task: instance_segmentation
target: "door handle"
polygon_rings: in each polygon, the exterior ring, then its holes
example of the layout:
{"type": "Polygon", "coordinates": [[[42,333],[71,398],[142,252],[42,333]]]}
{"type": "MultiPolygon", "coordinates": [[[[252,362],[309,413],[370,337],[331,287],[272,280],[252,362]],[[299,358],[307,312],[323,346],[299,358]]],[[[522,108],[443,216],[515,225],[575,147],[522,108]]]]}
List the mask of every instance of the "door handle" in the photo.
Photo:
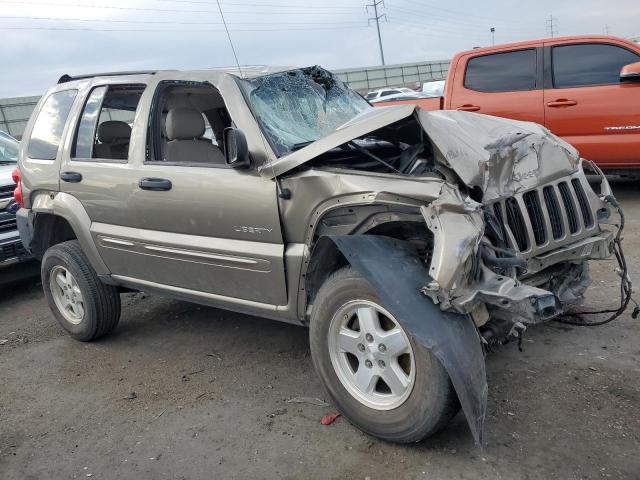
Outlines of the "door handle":
{"type": "Polygon", "coordinates": [[[61,172],[60,177],[60,179],[66,182],[73,183],[77,183],[82,181],[82,176],[80,173],[76,172],[66,171],[68,172],[61,172]]]}
{"type": "Polygon", "coordinates": [[[472,112],[481,110],[480,109],[480,107],[475,105],[469,104],[465,104],[456,108],[456,110],[463,111],[467,111],[472,112]]]}
{"type": "Polygon", "coordinates": [[[139,188],[144,190],[157,191],[166,191],[171,190],[172,186],[172,182],[168,179],[154,178],[144,178],[139,181],[139,188]]]}
{"type": "Polygon", "coordinates": [[[578,102],[573,100],[563,99],[558,99],[558,100],[547,102],[547,106],[552,108],[567,107],[573,106],[577,105],[578,102]]]}

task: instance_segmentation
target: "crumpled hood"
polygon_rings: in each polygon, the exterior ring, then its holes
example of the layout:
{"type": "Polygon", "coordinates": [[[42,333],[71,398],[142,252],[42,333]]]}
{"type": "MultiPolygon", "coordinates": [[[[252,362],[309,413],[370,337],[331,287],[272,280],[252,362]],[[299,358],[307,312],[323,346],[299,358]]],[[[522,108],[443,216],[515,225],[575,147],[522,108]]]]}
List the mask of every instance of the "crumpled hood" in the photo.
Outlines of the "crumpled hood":
{"type": "Polygon", "coordinates": [[[461,111],[425,111],[414,105],[401,105],[375,108],[365,111],[331,133],[303,148],[262,167],[261,174],[268,177],[278,176],[336,147],[415,114],[418,121],[432,141],[439,161],[453,169],[466,185],[481,187],[485,201],[509,195],[564,176],[576,170],[579,158],[578,152],[571,146],[538,124],[461,111]]]}
{"type": "Polygon", "coordinates": [[[576,149],[539,124],[461,111],[442,111],[430,112],[419,110],[417,114],[419,121],[440,155],[439,160],[454,170],[466,185],[481,188],[484,201],[512,195],[517,191],[525,190],[570,174],[576,170],[579,160],[579,155],[576,149]]]}

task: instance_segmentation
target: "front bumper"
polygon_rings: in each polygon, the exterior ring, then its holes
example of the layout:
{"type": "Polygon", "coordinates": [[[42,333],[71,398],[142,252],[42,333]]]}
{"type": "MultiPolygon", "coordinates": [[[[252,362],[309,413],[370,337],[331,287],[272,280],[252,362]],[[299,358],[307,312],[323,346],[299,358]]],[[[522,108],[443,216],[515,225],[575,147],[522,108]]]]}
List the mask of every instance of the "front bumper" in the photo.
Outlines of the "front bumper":
{"type": "Polygon", "coordinates": [[[555,317],[583,300],[583,294],[591,281],[588,271],[587,261],[609,258],[612,254],[614,234],[605,228],[609,218],[611,206],[606,200],[610,195],[610,187],[600,171],[596,170],[602,180],[599,195],[588,184],[581,164],[575,173],[492,202],[483,206],[443,192],[442,198],[421,210],[427,226],[434,235],[434,255],[429,269],[433,280],[422,290],[445,310],[471,314],[480,318],[501,318],[529,323],[538,323],[555,317]],[[509,266],[504,257],[493,265],[481,253],[485,243],[512,250],[518,269],[509,266]],[[485,223],[486,210],[500,212],[498,227],[490,229],[485,223]],[[496,231],[501,227],[506,245],[501,245],[490,230],[496,231]],[[537,202],[526,203],[527,196],[538,198],[537,202]],[[544,202],[550,196],[560,200],[544,202]],[[485,209],[485,219],[480,213],[485,209]],[[552,212],[551,206],[558,207],[552,212]]]}

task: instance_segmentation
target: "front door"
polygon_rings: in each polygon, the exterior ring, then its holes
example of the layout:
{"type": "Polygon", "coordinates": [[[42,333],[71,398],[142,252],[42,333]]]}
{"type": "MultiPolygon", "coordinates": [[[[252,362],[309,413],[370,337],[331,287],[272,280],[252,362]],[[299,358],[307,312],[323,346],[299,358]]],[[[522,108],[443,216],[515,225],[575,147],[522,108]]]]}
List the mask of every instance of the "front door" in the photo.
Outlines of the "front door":
{"type": "MultiPolygon", "coordinates": [[[[78,123],[78,131],[74,156],[65,160],[61,172],[80,174],[75,180],[61,181],[62,190],[79,198],[92,221],[91,230],[101,256],[113,275],[122,281],[173,290],[176,294],[209,294],[221,301],[241,301],[272,305],[286,304],[283,256],[284,248],[280,227],[275,184],[252,170],[235,170],[227,167],[215,142],[215,135],[208,124],[201,128],[193,123],[204,110],[211,111],[221,99],[219,93],[207,98],[207,93],[190,85],[174,95],[166,105],[171,110],[192,110],[190,119],[181,117],[168,138],[162,125],[153,123],[150,132],[165,144],[157,158],[148,158],[147,121],[150,104],[159,100],[150,92],[144,92],[138,106],[131,104],[131,95],[113,87],[95,87],[88,99],[78,123]],[[116,111],[108,105],[128,105],[129,113],[116,111]],[[167,151],[173,152],[171,158],[164,158],[167,151]]],[[[159,121],[165,122],[164,116],[158,116],[159,121]]]]}
{"type": "Polygon", "coordinates": [[[583,157],[597,162],[599,166],[607,168],[623,168],[629,166],[640,167],[640,83],[620,83],[619,77],[621,68],[625,65],[640,61],[640,55],[618,45],[599,43],[583,43],[567,45],[551,45],[545,48],[545,61],[550,68],[545,69],[552,74],[545,81],[544,98],[546,125],[551,131],[576,147],[583,157]]]}

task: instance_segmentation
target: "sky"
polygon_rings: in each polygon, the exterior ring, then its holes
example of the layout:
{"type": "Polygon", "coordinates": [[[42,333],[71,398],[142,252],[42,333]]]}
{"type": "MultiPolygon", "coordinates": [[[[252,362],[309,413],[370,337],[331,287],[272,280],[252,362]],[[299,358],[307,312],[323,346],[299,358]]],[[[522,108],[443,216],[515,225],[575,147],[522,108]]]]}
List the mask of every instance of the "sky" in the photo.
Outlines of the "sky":
{"type": "MultiPolygon", "coordinates": [[[[200,69],[231,65],[235,63],[216,0],[0,0],[0,98],[41,94],[63,74],[150,69],[200,69]]],[[[500,0],[454,0],[447,2],[412,0],[386,0],[378,5],[386,64],[450,59],[457,51],[491,44],[490,28],[495,27],[495,44],[549,36],[549,17],[553,17],[555,35],[607,33],[623,37],[640,36],[640,0],[533,0],[528,2],[500,0]]],[[[376,0],[219,0],[240,64],[246,65],[306,66],[318,64],[331,69],[381,65],[375,22],[368,20],[375,12],[364,6],[376,0]]]]}

